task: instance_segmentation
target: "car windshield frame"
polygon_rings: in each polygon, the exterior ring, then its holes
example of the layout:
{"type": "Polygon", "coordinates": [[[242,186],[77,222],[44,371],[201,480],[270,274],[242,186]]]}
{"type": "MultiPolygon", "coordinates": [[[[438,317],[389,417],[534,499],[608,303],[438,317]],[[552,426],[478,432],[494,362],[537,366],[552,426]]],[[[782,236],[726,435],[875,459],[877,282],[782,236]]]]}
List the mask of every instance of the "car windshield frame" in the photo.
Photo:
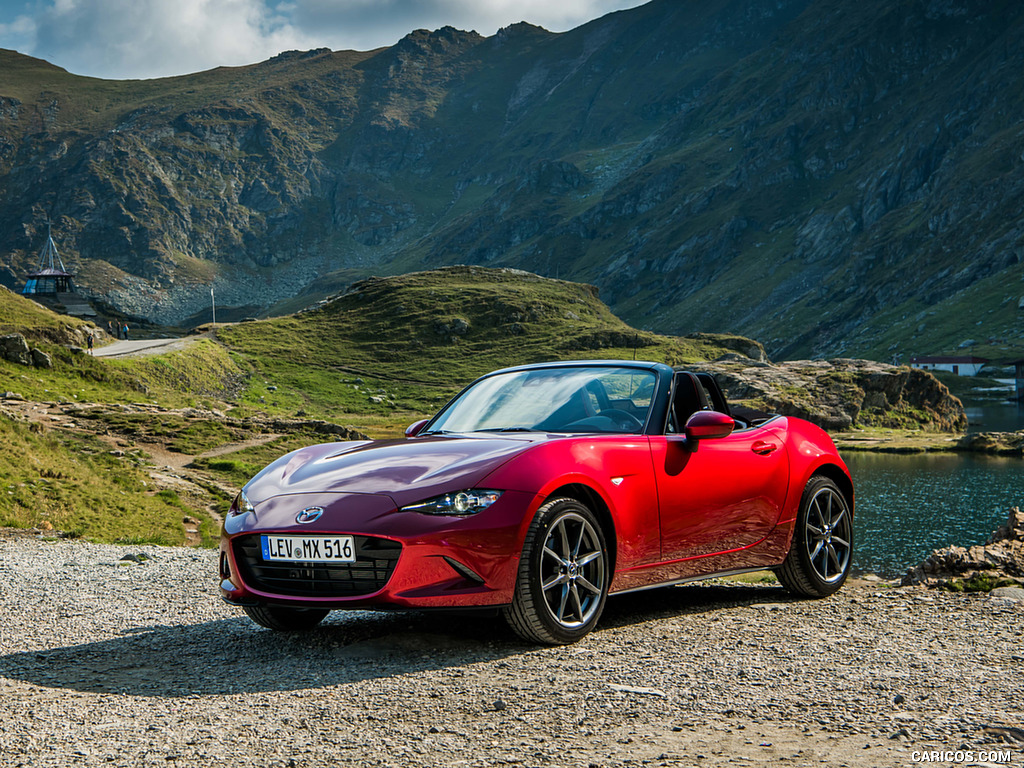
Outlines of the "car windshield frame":
{"type": "Polygon", "coordinates": [[[491,374],[476,381],[465,389],[432,419],[421,434],[512,433],[532,432],[578,434],[644,434],[651,417],[659,384],[657,372],[647,368],[610,363],[598,365],[573,365],[512,369],[491,374]]]}

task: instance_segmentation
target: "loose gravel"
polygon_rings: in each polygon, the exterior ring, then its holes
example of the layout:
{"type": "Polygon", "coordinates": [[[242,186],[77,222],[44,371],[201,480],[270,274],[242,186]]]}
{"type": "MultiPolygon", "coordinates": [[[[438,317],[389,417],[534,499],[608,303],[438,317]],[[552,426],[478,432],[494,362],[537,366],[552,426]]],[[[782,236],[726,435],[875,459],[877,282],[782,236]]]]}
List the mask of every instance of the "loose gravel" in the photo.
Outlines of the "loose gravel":
{"type": "Polygon", "coordinates": [[[1023,765],[1024,751],[1024,602],[860,582],[823,601],[794,601],[778,586],[720,582],[663,589],[611,599],[597,631],[573,647],[539,648],[519,642],[497,618],[421,613],[335,612],[311,634],[279,634],[258,628],[217,596],[216,553],[207,550],[96,545],[8,532],[0,535],[0,762],[5,766],[260,766],[314,768],[337,766],[819,766],[911,766],[934,753],[960,751],[977,765],[1023,765]]]}

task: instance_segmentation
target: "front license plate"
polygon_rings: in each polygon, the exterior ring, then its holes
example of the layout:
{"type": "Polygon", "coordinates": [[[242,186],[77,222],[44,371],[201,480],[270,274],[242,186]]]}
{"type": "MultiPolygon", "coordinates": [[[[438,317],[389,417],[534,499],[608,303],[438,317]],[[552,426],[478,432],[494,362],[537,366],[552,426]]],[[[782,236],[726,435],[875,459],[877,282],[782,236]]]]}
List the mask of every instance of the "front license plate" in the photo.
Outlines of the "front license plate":
{"type": "Polygon", "coordinates": [[[355,562],[354,542],[352,536],[279,536],[264,534],[261,537],[262,554],[264,561],[311,562],[355,562]]]}

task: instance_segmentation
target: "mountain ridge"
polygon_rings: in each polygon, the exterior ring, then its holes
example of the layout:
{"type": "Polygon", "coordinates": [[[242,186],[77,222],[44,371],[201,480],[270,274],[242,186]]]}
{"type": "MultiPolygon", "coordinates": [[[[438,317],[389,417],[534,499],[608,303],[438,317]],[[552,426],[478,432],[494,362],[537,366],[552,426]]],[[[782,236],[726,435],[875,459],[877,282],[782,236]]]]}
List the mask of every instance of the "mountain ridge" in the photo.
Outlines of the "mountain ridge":
{"type": "Polygon", "coordinates": [[[311,302],[361,275],[394,274],[459,263],[512,267],[596,284],[608,305],[632,325],[677,335],[703,330],[763,338],[772,358],[838,356],[897,357],[968,349],[992,357],[1018,357],[1024,348],[1018,305],[1024,292],[1024,142],[1013,116],[1024,110],[1024,10],[1010,2],[844,0],[825,11],[806,0],[709,0],[685,5],[657,0],[557,34],[523,23],[486,37],[449,28],[413,31],[394,46],[369,52],[288,52],[260,64],[156,81],[96,81],[24,61],[0,90],[0,281],[18,289],[48,215],[86,290],[128,313],[174,323],[207,319],[210,288],[241,317],[308,294],[311,302]]]}

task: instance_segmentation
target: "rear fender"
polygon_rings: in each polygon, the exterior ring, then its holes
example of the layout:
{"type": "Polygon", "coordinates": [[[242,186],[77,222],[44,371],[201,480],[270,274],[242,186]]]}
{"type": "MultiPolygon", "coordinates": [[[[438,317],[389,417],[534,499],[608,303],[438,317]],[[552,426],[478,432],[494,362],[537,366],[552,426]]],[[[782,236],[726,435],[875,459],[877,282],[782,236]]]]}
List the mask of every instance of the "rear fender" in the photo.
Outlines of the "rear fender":
{"type": "Polygon", "coordinates": [[[854,508],[854,489],[851,475],[829,435],[817,426],[799,419],[788,418],[778,427],[789,435],[786,442],[790,457],[791,479],[785,507],[779,524],[791,523],[797,516],[804,489],[814,475],[822,474],[831,478],[837,484],[849,503],[851,514],[854,508]]]}

